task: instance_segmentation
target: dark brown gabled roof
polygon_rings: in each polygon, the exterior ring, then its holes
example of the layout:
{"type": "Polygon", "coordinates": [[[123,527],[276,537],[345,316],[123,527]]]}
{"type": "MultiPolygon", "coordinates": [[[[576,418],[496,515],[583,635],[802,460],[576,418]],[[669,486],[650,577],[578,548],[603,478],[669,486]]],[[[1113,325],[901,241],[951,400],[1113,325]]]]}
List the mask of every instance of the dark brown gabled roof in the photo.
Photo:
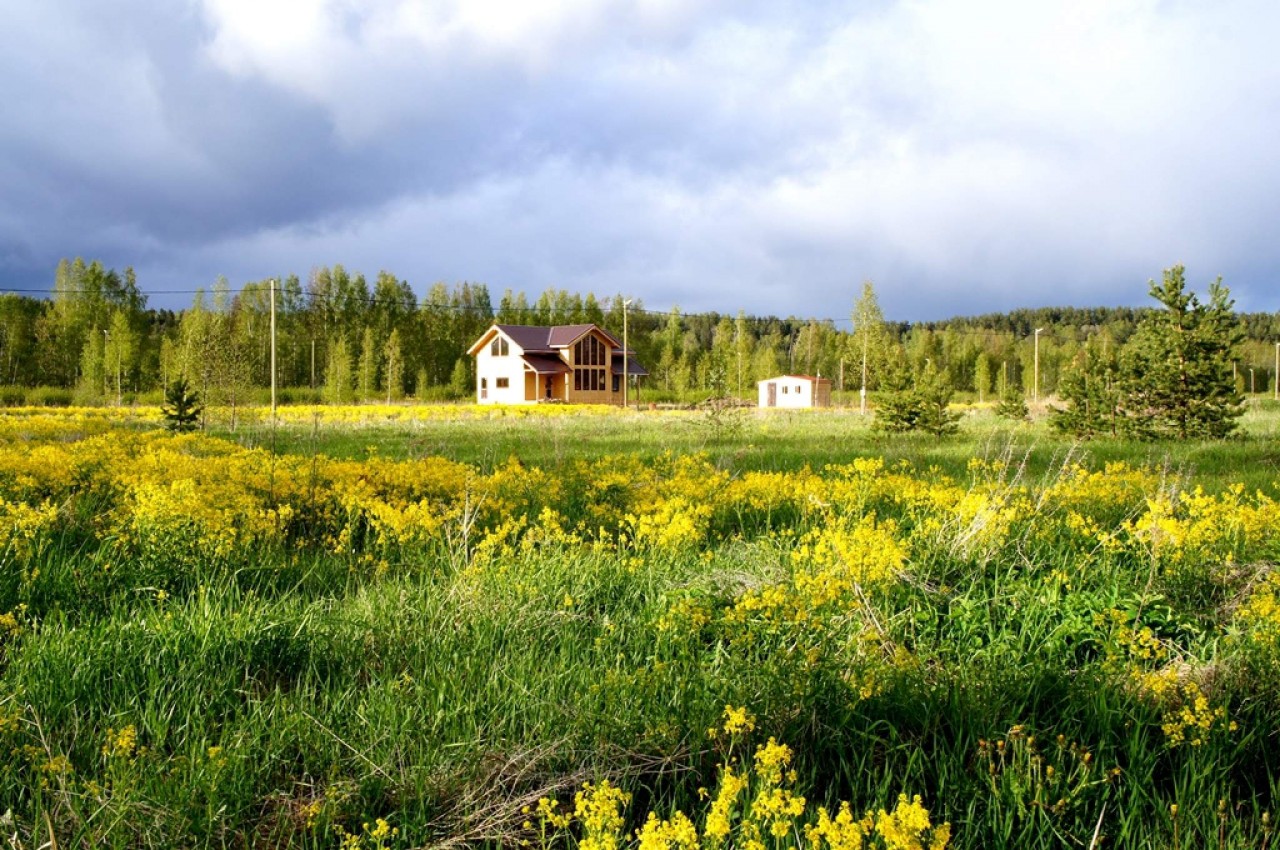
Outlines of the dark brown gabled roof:
{"type": "MultiPolygon", "coordinates": [[[[621,348],[621,342],[607,331],[594,324],[563,325],[550,327],[496,324],[489,329],[497,329],[518,345],[525,353],[551,353],[556,350],[568,347],[592,330],[598,331],[616,348],[621,348]]],[[[473,353],[489,334],[487,330],[471,351],[473,353]]]]}
{"type": "Polygon", "coordinates": [[[549,342],[549,334],[551,328],[544,327],[513,325],[496,325],[494,326],[513,341],[526,352],[549,352],[553,349],[549,342]]]}
{"type": "Polygon", "coordinates": [[[549,328],[548,341],[550,346],[554,348],[563,348],[571,345],[597,327],[592,324],[577,324],[573,325],[554,326],[549,328]]]}

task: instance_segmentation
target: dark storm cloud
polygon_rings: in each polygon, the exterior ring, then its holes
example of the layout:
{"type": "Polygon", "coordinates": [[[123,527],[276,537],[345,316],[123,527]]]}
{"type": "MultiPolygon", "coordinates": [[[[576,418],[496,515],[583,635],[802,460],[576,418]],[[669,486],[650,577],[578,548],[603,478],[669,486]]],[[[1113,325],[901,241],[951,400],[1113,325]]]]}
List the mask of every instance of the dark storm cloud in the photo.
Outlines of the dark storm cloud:
{"type": "Polygon", "coordinates": [[[138,268],[144,289],[202,285],[225,273],[235,283],[337,262],[371,273],[387,267],[422,289],[432,280],[475,280],[535,292],[549,286],[638,295],[650,306],[844,316],[862,279],[875,280],[890,315],[918,319],[1047,303],[1140,303],[1160,268],[1185,261],[1195,283],[1223,274],[1244,309],[1275,309],[1280,250],[1271,234],[1280,186],[1268,146],[1276,134],[1280,85],[1265,34],[1277,17],[1269,6],[1129,3],[986,4],[979,10],[932,3],[496,2],[213,0],[186,3],[26,4],[0,0],[0,91],[7,117],[0,129],[0,284],[47,285],[58,257],[80,254],[138,268]]]}

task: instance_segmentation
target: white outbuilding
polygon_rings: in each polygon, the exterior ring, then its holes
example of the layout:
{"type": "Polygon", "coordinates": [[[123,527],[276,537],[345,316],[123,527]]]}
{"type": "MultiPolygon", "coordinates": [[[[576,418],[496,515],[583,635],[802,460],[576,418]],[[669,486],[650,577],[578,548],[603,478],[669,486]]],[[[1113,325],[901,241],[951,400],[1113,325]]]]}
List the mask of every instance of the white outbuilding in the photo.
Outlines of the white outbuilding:
{"type": "Polygon", "coordinates": [[[797,408],[830,407],[832,384],[830,379],[804,375],[785,375],[758,382],[759,408],[797,408]]]}

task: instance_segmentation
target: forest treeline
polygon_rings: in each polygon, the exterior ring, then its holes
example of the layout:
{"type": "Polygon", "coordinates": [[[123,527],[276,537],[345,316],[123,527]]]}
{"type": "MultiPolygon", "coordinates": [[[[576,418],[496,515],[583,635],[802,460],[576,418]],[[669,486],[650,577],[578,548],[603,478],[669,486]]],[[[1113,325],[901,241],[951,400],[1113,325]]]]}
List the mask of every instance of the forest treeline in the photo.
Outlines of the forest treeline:
{"type": "MultiPolygon", "coordinates": [[[[1013,387],[1031,392],[1038,347],[1038,394],[1054,395],[1068,366],[1092,339],[1094,346],[1123,346],[1149,310],[1145,308],[1039,308],[921,323],[887,322],[877,312],[858,314],[874,291],[864,283],[861,300],[851,290],[848,302],[831,304],[833,315],[852,309],[850,321],[649,310],[634,295],[625,311],[630,344],[652,375],[644,384],[648,397],[753,396],[756,380],[788,372],[829,376],[839,389],[859,389],[866,360],[866,385],[874,392],[892,370],[932,371],[952,390],[988,399],[1013,387]]],[[[158,393],[173,380],[184,376],[210,404],[235,404],[257,396],[270,384],[271,280],[252,281],[234,290],[224,278],[195,293],[190,307],[179,311],[150,308],[132,269],[116,270],[78,259],[59,262],[50,298],[0,294],[0,390],[5,401],[120,402],[158,393]]],[[[407,282],[384,270],[372,280],[339,266],[316,268],[305,281],[293,274],[276,284],[277,382],[287,397],[336,401],[462,398],[472,394],[471,360],[465,351],[491,322],[542,325],[593,322],[622,337],[626,296],[547,290],[534,298],[507,289],[496,302],[484,283],[434,284],[420,297],[407,282]]],[[[1237,390],[1263,392],[1274,386],[1275,341],[1280,338],[1280,314],[1237,314],[1244,337],[1236,356],[1237,390]]]]}

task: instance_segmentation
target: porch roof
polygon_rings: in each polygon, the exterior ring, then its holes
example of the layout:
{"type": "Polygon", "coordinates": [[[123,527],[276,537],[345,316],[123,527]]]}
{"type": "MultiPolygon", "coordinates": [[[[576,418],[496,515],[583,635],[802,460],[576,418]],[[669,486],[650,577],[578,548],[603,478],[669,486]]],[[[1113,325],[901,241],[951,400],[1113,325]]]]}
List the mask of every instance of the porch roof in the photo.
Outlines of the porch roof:
{"type": "MultiPolygon", "coordinates": [[[[633,355],[626,358],[626,373],[636,376],[646,377],[650,375],[646,370],[633,355]]],[[[624,372],[623,362],[624,356],[621,351],[614,351],[611,366],[611,374],[618,375],[622,375],[624,372]]]]}
{"type": "Polygon", "coordinates": [[[570,372],[569,366],[558,357],[553,355],[531,353],[522,355],[522,360],[527,368],[531,371],[538,374],[560,374],[570,372]]]}

